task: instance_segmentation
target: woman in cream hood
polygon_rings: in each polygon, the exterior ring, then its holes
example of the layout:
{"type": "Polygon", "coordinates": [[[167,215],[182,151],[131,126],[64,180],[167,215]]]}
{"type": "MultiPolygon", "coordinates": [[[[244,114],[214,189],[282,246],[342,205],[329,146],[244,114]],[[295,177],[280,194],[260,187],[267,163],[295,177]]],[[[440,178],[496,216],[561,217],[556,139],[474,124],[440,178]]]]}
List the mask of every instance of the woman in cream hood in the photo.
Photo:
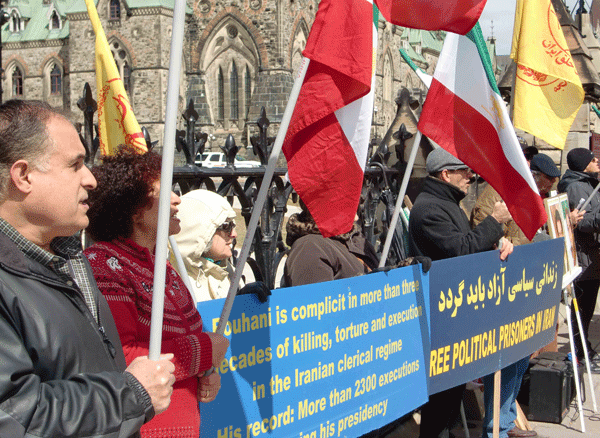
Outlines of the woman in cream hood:
{"type": "Polygon", "coordinates": [[[213,192],[202,189],[197,189],[189,192],[181,197],[178,215],[180,221],[181,231],[174,236],[183,259],[193,289],[193,293],[197,302],[226,297],[230,286],[229,276],[233,273],[233,268],[229,262],[232,255],[234,240],[237,236],[234,219],[237,215],[225,198],[213,192]]]}

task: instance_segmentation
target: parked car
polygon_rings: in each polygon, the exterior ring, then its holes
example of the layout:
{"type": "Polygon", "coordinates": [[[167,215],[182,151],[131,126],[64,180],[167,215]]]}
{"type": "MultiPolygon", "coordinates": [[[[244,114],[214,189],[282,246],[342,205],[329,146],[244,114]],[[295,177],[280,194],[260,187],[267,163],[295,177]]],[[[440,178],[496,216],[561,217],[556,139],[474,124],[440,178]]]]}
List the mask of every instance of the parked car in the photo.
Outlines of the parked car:
{"type": "MultiPolygon", "coordinates": [[[[225,167],[227,163],[226,161],[225,154],[221,152],[206,152],[197,157],[195,163],[204,167],[225,167]]],[[[253,160],[248,160],[243,157],[236,155],[234,162],[234,166],[240,168],[245,168],[260,167],[261,163],[257,161],[253,160]]]]}

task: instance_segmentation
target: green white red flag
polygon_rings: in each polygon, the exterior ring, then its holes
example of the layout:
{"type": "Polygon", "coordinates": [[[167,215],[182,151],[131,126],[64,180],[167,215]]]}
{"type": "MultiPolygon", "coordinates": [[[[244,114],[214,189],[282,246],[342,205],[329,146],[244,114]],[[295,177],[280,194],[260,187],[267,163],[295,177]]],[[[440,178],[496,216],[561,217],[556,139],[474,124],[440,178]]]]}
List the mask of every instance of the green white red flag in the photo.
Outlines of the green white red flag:
{"type": "Polygon", "coordinates": [[[462,34],[469,32],[477,22],[485,6],[487,0],[375,0],[376,5],[387,21],[398,25],[417,29],[436,30],[442,30],[462,34]]]}
{"type": "Polygon", "coordinates": [[[446,38],[421,115],[418,127],[421,132],[468,165],[494,187],[505,202],[514,220],[530,240],[547,219],[542,200],[520,147],[505,105],[500,95],[492,70],[491,63],[479,25],[476,25],[465,37],[449,33],[446,38]]]}
{"type": "Polygon", "coordinates": [[[373,88],[377,33],[373,20],[373,2],[366,0],[348,1],[322,0],[309,36],[304,54],[310,61],[283,146],[283,151],[288,162],[288,175],[293,187],[307,206],[323,236],[327,237],[348,232],[351,228],[357,211],[367,157],[373,106],[373,88]]]}
{"type": "MultiPolygon", "coordinates": [[[[288,175],[293,187],[307,206],[323,236],[327,237],[344,233],[351,229],[358,207],[367,157],[373,109],[374,69],[376,61],[377,29],[378,16],[371,0],[321,0],[303,55],[310,60],[282,149],[288,162],[288,175]]],[[[397,25],[427,29],[442,29],[465,33],[475,24],[485,5],[485,0],[376,0],[385,18],[397,25]]]]}

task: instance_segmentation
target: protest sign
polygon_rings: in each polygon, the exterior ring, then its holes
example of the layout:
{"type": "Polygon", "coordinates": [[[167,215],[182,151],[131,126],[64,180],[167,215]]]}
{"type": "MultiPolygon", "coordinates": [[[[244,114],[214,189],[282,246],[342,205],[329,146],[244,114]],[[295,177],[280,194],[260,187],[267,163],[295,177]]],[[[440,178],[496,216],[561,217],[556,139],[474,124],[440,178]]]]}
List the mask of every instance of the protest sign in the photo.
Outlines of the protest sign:
{"type": "Polygon", "coordinates": [[[497,251],[493,251],[434,262],[430,271],[430,305],[425,308],[430,319],[431,349],[427,366],[430,395],[494,372],[528,355],[552,341],[554,337],[562,286],[564,244],[562,239],[554,239],[538,243],[518,246],[505,262],[500,261],[497,251]]]}
{"type": "MultiPolygon", "coordinates": [[[[221,368],[215,370],[222,375],[222,387],[215,401],[201,406],[201,435],[220,438],[283,437],[355,437],[389,423],[423,404],[432,394],[493,372],[528,355],[551,341],[558,315],[563,269],[563,240],[556,239],[517,247],[505,262],[499,261],[498,250],[434,262],[428,274],[423,275],[419,265],[325,283],[274,290],[267,303],[260,304],[254,296],[240,296],[236,298],[225,334],[232,342],[221,368]]],[[[206,330],[213,331],[218,323],[223,299],[199,304],[206,330]]]]}
{"type": "MultiPolygon", "coordinates": [[[[268,302],[261,305],[254,296],[240,296],[236,298],[225,334],[232,342],[226,358],[217,370],[222,376],[222,387],[214,403],[201,404],[201,435],[222,438],[246,438],[264,436],[291,437],[335,437],[358,436],[389,423],[424,403],[427,399],[426,388],[422,331],[427,331],[423,309],[423,290],[428,290],[427,277],[421,275],[420,265],[348,279],[292,288],[274,290],[268,302]]],[[[216,300],[198,305],[207,330],[214,331],[224,300],[216,300]]]]}

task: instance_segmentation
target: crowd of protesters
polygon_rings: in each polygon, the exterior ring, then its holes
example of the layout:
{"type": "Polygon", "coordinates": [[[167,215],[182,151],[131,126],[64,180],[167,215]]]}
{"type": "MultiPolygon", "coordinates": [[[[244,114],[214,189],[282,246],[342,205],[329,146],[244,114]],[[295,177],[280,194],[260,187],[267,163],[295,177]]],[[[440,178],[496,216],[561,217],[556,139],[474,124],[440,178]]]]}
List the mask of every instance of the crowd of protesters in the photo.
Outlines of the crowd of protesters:
{"type": "MultiPolygon", "coordinates": [[[[236,236],[235,212],[225,198],[205,190],[195,190],[181,197],[171,193],[169,228],[184,259],[179,272],[166,260],[165,301],[161,359],[148,360],[161,164],[161,157],[151,151],[142,155],[125,147],[90,170],[84,165],[85,149],[67,116],[39,101],[10,101],[0,105],[0,328],[3,338],[0,347],[0,436],[199,437],[200,404],[214,401],[220,389],[220,374],[206,371],[221,364],[229,344],[224,336],[203,331],[197,302],[226,297],[234,269],[230,263],[236,236]],[[80,233],[83,229],[94,244],[82,251],[80,233]]],[[[409,224],[409,258],[400,264],[421,263],[426,272],[432,261],[496,249],[505,260],[517,245],[530,243],[512,219],[505,204],[491,186],[485,189],[474,206],[470,221],[460,204],[474,179],[472,171],[463,162],[438,147],[427,156],[425,181],[412,209],[409,224]]],[[[568,194],[578,259],[583,271],[573,284],[583,319],[583,333],[576,332],[577,357],[581,358],[587,345],[595,372],[600,370],[599,359],[587,337],[600,283],[600,195],[592,193],[598,182],[598,161],[588,149],[576,148],[567,153],[568,169],[558,183],[558,190],[568,194]],[[587,210],[578,211],[580,200],[592,197],[587,210]]],[[[285,265],[283,282],[286,287],[365,275],[378,270],[378,253],[356,225],[346,234],[324,239],[303,202],[301,212],[288,218],[287,243],[291,248],[285,265]]],[[[421,438],[448,437],[457,415],[464,385],[433,395],[421,409],[421,438]]],[[[515,427],[516,399],[528,361],[527,356],[502,370],[500,437],[531,437],[537,434],[515,427]]],[[[551,158],[529,148],[524,151],[541,196],[546,197],[561,175],[551,158]]],[[[492,437],[493,376],[483,376],[485,395],[484,437],[492,437]]],[[[263,302],[269,293],[260,282],[242,285],[240,293],[255,293],[263,302]]],[[[542,227],[533,241],[549,238],[542,227]]]]}
{"type": "MultiPolygon", "coordinates": [[[[426,167],[428,175],[413,207],[409,224],[409,247],[412,255],[426,255],[435,260],[488,250],[496,247],[500,247],[500,258],[504,258],[512,251],[514,246],[549,239],[546,226],[542,227],[530,241],[513,221],[498,193],[489,184],[479,196],[471,213],[470,224],[460,204],[474,179],[471,170],[462,162],[442,149],[436,149],[427,156],[426,167]]],[[[600,371],[598,356],[588,339],[588,330],[595,308],[600,280],[600,196],[592,191],[598,183],[598,160],[589,149],[575,147],[567,155],[568,169],[558,183],[557,190],[567,193],[570,207],[570,221],[574,229],[577,256],[583,271],[574,282],[575,296],[579,300],[583,325],[583,334],[575,330],[577,361],[583,361],[583,342],[590,353],[592,372],[600,371]],[[581,201],[591,199],[588,209],[581,210],[581,201]]],[[[464,387],[460,385],[429,397],[429,402],[421,408],[420,438],[446,438],[452,436],[450,430],[455,423],[464,387]]],[[[521,429],[515,425],[517,414],[516,400],[529,360],[528,356],[501,369],[500,413],[499,424],[500,437],[536,437],[536,431],[521,429]]],[[[547,198],[560,177],[560,172],[553,160],[533,147],[524,149],[524,154],[541,197],[547,198]]],[[[494,374],[483,377],[484,391],[484,413],[482,437],[493,437],[493,410],[494,374]]]]}

